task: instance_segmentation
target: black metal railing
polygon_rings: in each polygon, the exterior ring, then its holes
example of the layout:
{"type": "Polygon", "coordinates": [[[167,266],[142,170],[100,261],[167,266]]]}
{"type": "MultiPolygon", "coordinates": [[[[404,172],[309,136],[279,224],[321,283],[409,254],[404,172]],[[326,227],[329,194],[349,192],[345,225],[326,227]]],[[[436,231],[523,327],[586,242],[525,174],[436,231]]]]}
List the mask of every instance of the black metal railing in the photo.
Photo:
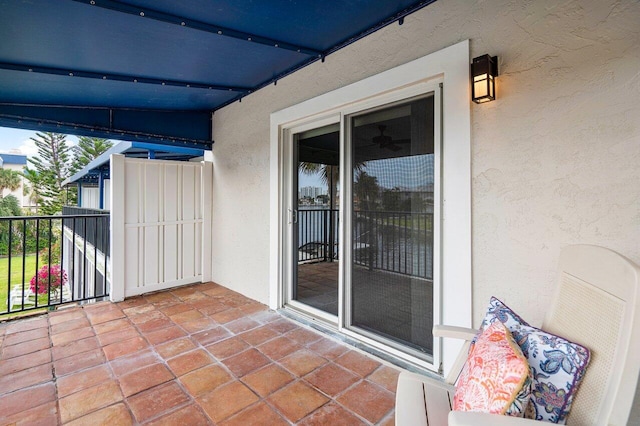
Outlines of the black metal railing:
{"type": "Polygon", "coordinates": [[[73,230],[77,236],[86,240],[90,245],[95,246],[101,253],[110,253],[109,223],[109,210],[94,209],[70,206],[63,206],[63,216],[69,216],[70,218],[64,220],[64,226],[73,230]],[[82,220],[78,221],[70,217],[76,215],[84,216],[87,215],[99,215],[101,219],[86,221],[82,220]]]}
{"type": "Polygon", "coordinates": [[[353,211],[353,218],[354,239],[353,244],[353,259],[354,263],[368,268],[428,279],[433,279],[433,213],[374,211],[353,211]]]}
{"type": "MultiPolygon", "coordinates": [[[[358,265],[367,267],[372,270],[379,270],[428,279],[433,279],[433,213],[385,211],[353,211],[353,262],[358,265]]],[[[324,209],[298,210],[298,262],[317,261],[330,261],[338,259],[338,210],[324,209]]]]}
{"type": "Polygon", "coordinates": [[[62,216],[36,216],[0,217],[0,316],[60,305],[66,303],[98,299],[109,296],[109,268],[108,251],[102,250],[109,247],[109,216],[107,211],[100,214],[73,214],[62,216]]]}
{"type": "Polygon", "coordinates": [[[338,210],[334,209],[300,209],[297,215],[298,223],[299,261],[313,261],[317,260],[328,261],[338,259],[338,210]]]}

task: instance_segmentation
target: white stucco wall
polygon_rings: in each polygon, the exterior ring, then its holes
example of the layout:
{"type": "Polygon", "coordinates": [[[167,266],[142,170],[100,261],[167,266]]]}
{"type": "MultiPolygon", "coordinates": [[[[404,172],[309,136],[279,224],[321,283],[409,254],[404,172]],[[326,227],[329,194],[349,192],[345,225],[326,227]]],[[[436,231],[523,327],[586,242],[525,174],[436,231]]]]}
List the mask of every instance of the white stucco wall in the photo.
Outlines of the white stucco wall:
{"type": "Polygon", "coordinates": [[[498,101],[472,107],[472,153],[473,297],[475,322],[479,322],[489,297],[496,294],[534,324],[540,323],[554,284],[556,262],[560,248],[569,243],[589,243],[607,246],[640,263],[640,106],[637,100],[640,93],[640,4],[636,1],[493,1],[442,0],[408,17],[403,26],[392,25],[292,75],[214,114],[213,280],[267,304],[268,298],[269,248],[269,117],[270,113],[407,62],[468,38],[471,42],[470,58],[485,53],[499,56],[498,101]]]}

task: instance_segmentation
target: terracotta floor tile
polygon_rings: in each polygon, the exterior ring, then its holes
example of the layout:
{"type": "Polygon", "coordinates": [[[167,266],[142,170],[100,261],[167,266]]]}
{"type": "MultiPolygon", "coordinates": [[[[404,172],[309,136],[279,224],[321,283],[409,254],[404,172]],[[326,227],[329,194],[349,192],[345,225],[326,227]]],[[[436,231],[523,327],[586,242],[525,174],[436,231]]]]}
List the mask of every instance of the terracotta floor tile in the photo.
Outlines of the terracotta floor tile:
{"type": "Polygon", "coordinates": [[[328,395],[334,396],[346,389],[350,386],[357,382],[360,378],[354,373],[332,363],[317,370],[305,377],[305,380],[328,395]]]}
{"type": "Polygon", "coordinates": [[[33,367],[52,362],[51,361],[51,354],[49,350],[43,350],[5,360],[0,360],[0,376],[4,376],[33,367]]]}
{"type": "Polygon", "coordinates": [[[144,333],[143,334],[148,341],[153,345],[158,345],[162,343],[166,342],[185,336],[186,334],[180,327],[176,326],[172,326],[170,327],[161,329],[150,332],[144,333]]]}
{"type": "Polygon", "coordinates": [[[212,319],[202,316],[204,317],[182,323],[179,325],[189,333],[196,333],[201,331],[210,329],[218,327],[218,323],[212,319]]]}
{"type": "Polygon", "coordinates": [[[394,408],[395,400],[392,393],[380,387],[369,382],[363,381],[350,389],[337,399],[338,401],[347,408],[371,422],[375,423],[379,421],[388,414],[390,410],[394,408]]]}
{"type": "Polygon", "coordinates": [[[306,416],[313,411],[325,404],[329,399],[309,386],[301,382],[296,382],[288,386],[271,395],[268,399],[274,406],[292,422],[296,422],[306,416]]]}
{"type": "Polygon", "coordinates": [[[67,396],[59,400],[60,416],[63,423],[65,423],[90,413],[96,410],[107,406],[122,400],[122,396],[120,389],[115,381],[109,381],[67,396]]]}
{"type": "Polygon", "coordinates": [[[261,353],[254,347],[243,352],[228,358],[222,361],[237,377],[242,377],[248,373],[264,366],[270,363],[270,360],[261,353]]]}
{"type": "Polygon", "coordinates": [[[106,425],[128,426],[134,424],[134,422],[130,412],[123,403],[117,403],[119,404],[112,405],[93,412],[75,420],[65,424],[65,426],[83,426],[106,425]]]}
{"type": "Polygon", "coordinates": [[[188,311],[189,311],[193,308],[185,304],[182,303],[174,305],[159,308],[160,311],[165,315],[169,317],[173,315],[174,315],[188,311]]]}
{"type": "Polygon", "coordinates": [[[217,343],[208,346],[207,345],[205,349],[211,353],[215,357],[219,360],[224,360],[224,359],[237,354],[249,348],[249,345],[243,340],[238,337],[232,337],[217,343]]]}
{"type": "Polygon", "coordinates": [[[252,391],[240,382],[235,381],[200,397],[197,401],[208,416],[216,423],[220,422],[255,402],[259,399],[252,391]]]}
{"type": "Polygon", "coordinates": [[[282,334],[286,333],[299,327],[299,326],[292,321],[284,318],[281,318],[277,320],[270,323],[269,327],[278,332],[282,334]]]}
{"type": "Polygon", "coordinates": [[[141,299],[145,303],[141,303],[136,306],[126,308],[122,309],[123,313],[128,317],[132,317],[151,312],[156,310],[156,307],[152,305],[141,299]]]}
{"type": "Polygon", "coordinates": [[[165,360],[173,357],[196,348],[197,346],[190,338],[186,337],[184,338],[180,338],[157,346],[156,350],[160,356],[162,356],[165,360]]]}
{"type": "Polygon", "coordinates": [[[367,424],[353,414],[334,402],[330,402],[312,413],[297,423],[300,426],[323,426],[327,425],[336,426],[350,426],[365,425],[367,424]]]}
{"type": "Polygon", "coordinates": [[[56,401],[56,390],[54,384],[50,382],[39,386],[21,390],[0,396],[0,424],[4,424],[1,417],[10,417],[15,414],[28,410],[42,404],[56,401]]]}
{"type": "Polygon", "coordinates": [[[217,325],[216,327],[194,334],[191,337],[200,344],[204,346],[214,343],[232,336],[232,334],[224,328],[217,325]]]}
{"type": "Polygon", "coordinates": [[[60,333],[51,335],[51,339],[53,346],[62,346],[73,341],[80,340],[85,338],[92,337],[95,335],[93,328],[89,327],[82,327],[84,328],[75,329],[60,333]]]}
{"type": "Polygon", "coordinates": [[[392,412],[388,415],[380,422],[379,421],[379,426],[395,426],[395,413],[393,409],[392,412]]]}
{"type": "Polygon", "coordinates": [[[260,323],[247,317],[243,317],[225,324],[225,327],[234,334],[238,334],[255,328],[261,325],[260,323]]]}
{"type": "Polygon", "coordinates": [[[244,332],[238,336],[251,345],[256,346],[261,344],[269,340],[274,338],[280,334],[271,329],[266,326],[262,326],[246,332],[244,332]]]}
{"type": "Polygon", "coordinates": [[[313,351],[327,359],[332,360],[338,357],[343,354],[349,350],[347,346],[343,344],[339,343],[327,338],[321,338],[321,339],[309,345],[309,349],[313,351]]]}
{"type": "Polygon", "coordinates": [[[126,318],[119,319],[107,322],[94,326],[95,333],[98,335],[111,332],[117,330],[131,326],[133,324],[126,318]]]}
{"type": "Polygon", "coordinates": [[[243,317],[244,313],[239,309],[231,308],[214,313],[209,316],[216,321],[221,324],[225,324],[227,323],[243,317]]]}
{"type": "Polygon", "coordinates": [[[227,425],[322,424],[394,424],[393,403],[398,371],[314,331],[280,316],[263,305],[214,283],[208,283],[132,298],[117,304],[104,302],[47,313],[40,317],[0,324],[0,424],[57,425],[62,421],[78,426],[103,424],[208,425],[223,423],[227,425]],[[34,399],[41,405],[34,408],[34,399]]]}
{"type": "Polygon", "coordinates": [[[269,364],[263,368],[246,375],[241,379],[245,383],[259,395],[265,397],[277,390],[283,387],[295,379],[290,373],[275,364],[269,364]]]}
{"type": "Polygon", "coordinates": [[[59,360],[67,357],[72,356],[95,349],[100,347],[98,340],[94,337],[90,337],[79,340],[70,342],[64,345],[60,346],[53,346],[51,350],[54,360],[59,360]]]}
{"type": "Polygon", "coordinates": [[[147,347],[148,344],[144,338],[140,337],[137,337],[122,341],[103,347],[103,350],[107,359],[112,360],[116,358],[137,352],[147,347]]]}
{"type": "Polygon", "coordinates": [[[124,396],[128,397],[145,390],[174,379],[174,376],[164,364],[152,364],[154,365],[147,366],[128,374],[123,375],[119,377],[120,388],[121,388],[124,396]]]}
{"type": "Polygon", "coordinates": [[[270,358],[277,361],[286,356],[298,350],[302,349],[302,347],[296,343],[285,337],[281,337],[271,340],[257,347],[262,353],[266,355],[270,358]]]}
{"type": "Polygon", "coordinates": [[[41,317],[27,319],[10,323],[6,326],[5,334],[8,335],[40,328],[45,328],[49,326],[47,316],[43,316],[41,317]]]}
{"type": "Polygon", "coordinates": [[[169,292],[158,292],[158,293],[146,295],[144,297],[148,303],[151,303],[155,305],[165,305],[169,303],[178,303],[180,300],[169,292]]]}
{"type": "Polygon", "coordinates": [[[299,350],[280,360],[280,363],[287,369],[296,375],[301,377],[321,366],[329,362],[325,359],[308,350],[299,350]]]}
{"type": "Polygon", "coordinates": [[[73,308],[75,309],[56,311],[48,313],[49,318],[49,322],[51,326],[65,322],[81,318],[86,318],[84,311],[80,308],[73,308]]]}
{"type": "Polygon", "coordinates": [[[377,361],[356,351],[352,350],[335,359],[336,363],[354,372],[362,377],[365,377],[378,368],[381,364],[377,361]]]}
{"type": "Polygon", "coordinates": [[[178,384],[174,382],[170,382],[150,389],[135,395],[127,399],[130,408],[138,422],[144,422],[163,413],[171,410],[189,401],[189,397],[184,393],[178,384]]]}
{"type": "Polygon", "coordinates": [[[87,312],[87,316],[92,325],[96,325],[118,319],[125,317],[125,314],[118,308],[108,310],[100,309],[101,310],[96,309],[92,311],[87,312]]]}
{"type": "Polygon", "coordinates": [[[203,413],[195,403],[168,414],[158,419],[146,424],[148,426],[174,426],[178,425],[199,426],[211,425],[210,420],[203,413]]]}
{"type": "Polygon", "coordinates": [[[140,337],[138,330],[132,326],[126,326],[119,329],[97,335],[98,340],[102,346],[107,346],[111,344],[130,339],[137,337],[140,337]]]}
{"type": "Polygon", "coordinates": [[[210,299],[208,300],[204,300],[197,302],[200,304],[197,307],[198,310],[209,317],[219,312],[226,311],[229,307],[217,299],[210,299]]]}
{"type": "Polygon", "coordinates": [[[99,366],[81,371],[77,373],[57,378],[56,382],[58,391],[58,396],[63,397],[71,394],[94,386],[101,383],[112,379],[111,370],[105,365],[99,365],[99,366]]]}
{"type": "Polygon", "coordinates": [[[260,402],[251,406],[230,418],[221,423],[222,426],[244,426],[248,425],[255,426],[266,426],[289,425],[289,423],[285,420],[269,406],[263,402],[260,402]]]}
{"type": "Polygon", "coordinates": [[[87,318],[82,317],[76,319],[57,324],[51,326],[51,336],[55,335],[73,330],[89,327],[91,325],[87,318]]]}
{"type": "Polygon", "coordinates": [[[397,385],[398,378],[400,371],[394,368],[389,367],[383,365],[367,377],[367,381],[368,380],[377,384],[383,387],[391,392],[395,392],[397,385]]]}
{"type": "Polygon", "coordinates": [[[110,365],[114,373],[118,376],[122,376],[147,366],[157,363],[161,361],[157,354],[150,350],[143,350],[143,351],[119,358],[109,362],[110,365]]]}
{"type": "Polygon", "coordinates": [[[269,310],[265,306],[265,309],[248,315],[253,319],[261,323],[262,324],[266,324],[274,322],[281,319],[282,317],[273,311],[269,310]]]}
{"type": "Polygon", "coordinates": [[[145,333],[176,325],[167,317],[163,316],[163,317],[156,318],[146,322],[141,323],[137,325],[138,329],[142,332],[145,333]]]}
{"type": "Polygon", "coordinates": [[[30,368],[11,374],[0,376],[0,388],[2,393],[7,393],[34,385],[47,382],[53,380],[52,365],[49,363],[30,368]]]}
{"type": "Polygon", "coordinates": [[[268,309],[266,305],[256,302],[250,302],[238,308],[243,311],[246,314],[251,314],[267,310],[268,309]]]}
{"type": "Polygon", "coordinates": [[[49,349],[50,345],[50,340],[48,336],[43,338],[37,339],[11,346],[4,345],[2,349],[2,359],[7,359],[41,350],[49,349]]]}
{"type": "Polygon", "coordinates": [[[181,376],[189,372],[213,363],[214,361],[209,353],[201,348],[193,351],[180,355],[167,361],[167,363],[173,372],[177,377],[181,376]]]}
{"type": "Polygon", "coordinates": [[[4,425],[29,426],[54,426],[58,425],[57,403],[53,402],[49,402],[19,413],[13,415],[9,417],[0,417],[0,423],[4,425]]]}
{"type": "Polygon", "coordinates": [[[149,303],[145,298],[144,296],[133,296],[135,297],[127,298],[126,300],[117,303],[117,306],[123,310],[134,307],[148,305],[149,303]]]}
{"type": "Polygon", "coordinates": [[[185,323],[191,321],[196,320],[200,318],[204,318],[203,314],[196,310],[191,310],[173,315],[169,317],[174,323],[179,324],[185,323]]]}
{"type": "Polygon", "coordinates": [[[179,380],[191,395],[195,397],[203,395],[232,380],[232,376],[220,366],[214,364],[191,372],[182,376],[179,380]]]}
{"type": "Polygon", "coordinates": [[[96,366],[105,362],[105,358],[102,350],[98,348],[71,356],[60,360],[54,361],[54,368],[57,377],[83,370],[84,369],[96,366]]]}
{"type": "Polygon", "coordinates": [[[46,328],[39,328],[35,329],[19,332],[12,334],[6,334],[3,343],[5,346],[9,346],[38,339],[45,338],[49,338],[48,329],[46,328]]]}
{"type": "Polygon", "coordinates": [[[285,336],[295,342],[301,345],[305,346],[309,345],[314,342],[318,341],[323,336],[316,332],[303,328],[298,328],[287,333],[285,336]]]}
{"type": "Polygon", "coordinates": [[[150,306],[154,309],[144,313],[137,315],[129,317],[129,320],[136,325],[140,325],[150,321],[166,318],[166,317],[161,311],[157,310],[151,304],[150,306]]]}

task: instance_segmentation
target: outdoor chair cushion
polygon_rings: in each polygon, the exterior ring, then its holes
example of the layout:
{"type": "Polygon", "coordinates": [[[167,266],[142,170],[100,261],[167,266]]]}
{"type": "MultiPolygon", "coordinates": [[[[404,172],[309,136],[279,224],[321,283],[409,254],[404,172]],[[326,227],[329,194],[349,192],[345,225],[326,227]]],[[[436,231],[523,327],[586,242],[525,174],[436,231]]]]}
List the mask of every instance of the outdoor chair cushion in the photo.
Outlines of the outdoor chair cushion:
{"type": "Polygon", "coordinates": [[[492,297],[485,317],[482,324],[481,330],[496,322],[501,322],[509,329],[528,361],[532,371],[533,381],[531,396],[531,403],[526,411],[525,417],[560,424],[565,424],[573,398],[583,377],[590,358],[590,351],[583,346],[531,326],[501,301],[496,298],[492,297]]]}
{"type": "Polygon", "coordinates": [[[531,386],[531,379],[529,366],[527,361],[508,329],[499,321],[486,327],[478,338],[475,344],[470,350],[464,366],[456,385],[452,409],[460,411],[474,411],[522,417],[527,404],[530,398],[531,386]]]}

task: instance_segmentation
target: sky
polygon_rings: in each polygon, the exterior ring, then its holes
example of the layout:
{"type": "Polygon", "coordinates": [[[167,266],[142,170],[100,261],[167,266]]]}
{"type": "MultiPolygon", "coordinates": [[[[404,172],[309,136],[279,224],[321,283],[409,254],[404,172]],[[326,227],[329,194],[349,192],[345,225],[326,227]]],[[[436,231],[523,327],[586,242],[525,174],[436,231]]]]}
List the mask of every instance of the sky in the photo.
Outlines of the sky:
{"type": "MultiPolygon", "coordinates": [[[[34,143],[30,138],[36,136],[36,131],[0,127],[0,152],[6,153],[10,153],[14,150],[18,150],[21,155],[33,156],[37,155],[37,148],[34,143]]],[[[77,138],[74,136],[68,136],[67,141],[70,146],[77,144],[77,138]]]]}

